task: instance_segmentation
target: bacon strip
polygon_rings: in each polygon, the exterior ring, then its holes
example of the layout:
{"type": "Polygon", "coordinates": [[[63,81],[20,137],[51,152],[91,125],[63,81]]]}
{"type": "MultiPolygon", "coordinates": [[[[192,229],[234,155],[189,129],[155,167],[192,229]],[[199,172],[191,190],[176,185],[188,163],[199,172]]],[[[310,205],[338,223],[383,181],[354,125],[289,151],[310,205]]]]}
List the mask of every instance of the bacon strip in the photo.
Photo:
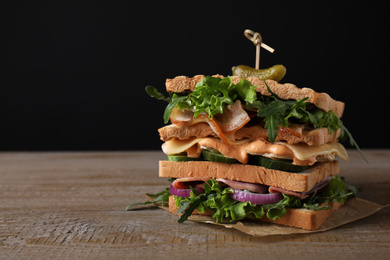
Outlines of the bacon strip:
{"type": "Polygon", "coordinates": [[[250,118],[246,111],[243,108],[240,100],[238,100],[232,105],[228,105],[223,114],[219,114],[210,119],[207,113],[202,113],[194,119],[193,118],[194,112],[187,110],[182,111],[176,107],[172,109],[170,117],[170,121],[174,124],[178,126],[194,125],[202,122],[206,122],[217,135],[221,140],[224,144],[230,144],[234,142],[234,133],[241,128],[250,121],[250,118]]]}
{"type": "Polygon", "coordinates": [[[250,121],[250,118],[247,112],[244,110],[240,100],[238,100],[233,104],[235,105],[228,105],[226,110],[223,114],[219,114],[215,116],[220,127],[223,132],[234,132],[240,129],[241,128],[250,121]]]}
{"type": "Polygon", "coordinates": [[[182,111],[176,107],[175,107],[171,110],[170,119],[171,123],[172,123],[178,126],[189,125],[193,120],[193,112],[186,109],[183,111],[182,111]]]}
{"type": "Polygon", "coordinates": [[[268,190],[270,194],[271,193],[282,193],[287,195],[291,195],[297,197],[301,199],[303,199],[309,196],[310,195],[304,195],[304,193],[302,192],[296,192],[292,191],[277,187],[273,186],[270,186],[268,190]]]}
{"type": "Polygon", "coordinates": [[[194,120],[194,124],[196,122],[205,122],[209,124],[209,125],[215,133],[216,133],[223,143],[228,144],[230,144],[231,143],[225,135],[221,129],[214,116],[212,119],[209,118],[207,114],[201,114],[194,120]]]}
{"type": "Polygon", "coordinates": [[[297,137],[300,138],[301,138],[302,134],[295,130],[291,128],[289,128],[278,126],[280,132],[281,131],[297,137]]]}

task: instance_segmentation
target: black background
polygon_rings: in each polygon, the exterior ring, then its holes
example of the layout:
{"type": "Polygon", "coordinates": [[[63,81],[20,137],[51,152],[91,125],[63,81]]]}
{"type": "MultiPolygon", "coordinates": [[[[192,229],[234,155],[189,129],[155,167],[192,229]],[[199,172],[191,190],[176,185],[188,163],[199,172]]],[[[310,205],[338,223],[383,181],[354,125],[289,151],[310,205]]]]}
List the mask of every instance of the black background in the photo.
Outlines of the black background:
{"type": "Polygon", "coordinates": [[[389,8],[387,3],[379,4],[374,1],[323,1],[319,4],[312,1],[225,1],[221,2],[201,1],[165,1],[161,2],[111,1],[12,1],[0,3],[1,56],[0,89],[0,150],[6,151],[25,150],[113,150],[160,149],[161,142],[157,130],[163,123],[162,116],[166,103],[152,99],[144,91],[145,85],[153,85],[165,94],[165,79],[181,75],[214,74],[231,75],[231,66],[241,64],[255,66],[255,47],[243,34],[245,28],[260,32],[264,42],[276,50],[272,55],[262,48],[260,67],[264,68],[283,63],[287,68],[287,74],[281,83],[293,83],[300,87],[310,87],[319,92],[326,92],[336,99],[346,103],[343,121],[362,148],[390,148],[390,142],[388,138],[389,68],[389,8]]]}

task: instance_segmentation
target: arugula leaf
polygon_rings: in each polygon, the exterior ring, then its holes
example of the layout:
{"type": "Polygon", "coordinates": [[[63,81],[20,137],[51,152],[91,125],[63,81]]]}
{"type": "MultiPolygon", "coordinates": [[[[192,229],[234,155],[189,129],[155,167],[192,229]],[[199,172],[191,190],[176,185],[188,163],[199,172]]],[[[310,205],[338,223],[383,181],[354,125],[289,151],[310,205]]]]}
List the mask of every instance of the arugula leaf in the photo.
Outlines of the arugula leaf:
{"type": "Polygon", "coordinates": [[[270,141],[271,142],[273,143],[278,135],[277,130],[279,130],[278,123],[278,117],[273,115],[270,115],[264,119],[265,125],[265,129],[267,129],[268,133],[268,137],[270,141]]]}
{"type": "Polygon", "coordinates": [[[148,95],[159,100],[163,100],[168,102],[168,104],[164,112],[164,116],[163,116],[165,125],[167,123],[168,123],[171,112],[173,108],[177,106],[180,102],[183,102],[186,98],[186,96],[179,95],[175,93],[171,96],[169,97],[165,97],[164,94],[160,93],[155,87],[149,85],[145,87],[145,91],[146,91],[148,95]]]}
{"type": "MultiPolygon", "coordinates": [[[[306,109],[307,102],[304,102],[309,98],[307,97],[304,98],[296,101],[285,101],[289,107],[289,113],[285,118],[285,120],[287,120],[291,117],[295,117],[297,119],[307,120],[308,117],[306,109]]],[[[284,122],[287,123],[289,122],[284,122]]]]}
{"type": "Polygon", "coordinates": [[[340,202],[344,203],[348,198],[355,197],[358,192],[357,188],[347,183],[340,177],[336,175],[331,178],[328,187],[320,194],[314,194],[308,198],[304,200],[303,207],[314,210],[319,210],[328,209],[328,206],[319,207],[319,205],[324,203],[331,202],[340,202]]]}
{"type": "Polygon", "coordinates": [[[325,203],[330,201],[331,202],[340,202],[344,203],[349,196],[353,196],[354,195],[352,191],[348,191],[346,183],[338,176],[334,176],[330,181],[328,186],[326,190],[318,196],[321,202],[325,203]]]}
{"type": "Polygon", "coordinates": [[[289,108],[286,102],[280,101],[282,100],[275,99],[275,100],[271,102],[266,106],[262,109],[258,111],[258,117],[281,116],[282,116],[287,112],[285,111],[289,108]]]}
{"type": "Polygon", "coordinates": [[[275,220],[276,218],[280,218],[285,214],[287,213],[287,207],[294,208],[298,208],[302,205],[301,201],[298,197],[282,194],[284,198],[280,201],[274,204],[271,204],[263,205],[265,211],[266,209],[267,213],[267,217],[270,219],[275,220]]]}
{"type": "Polygon", "coordinates": [[[146,193],[146,195],[151,197],[155,197],[156,198],[152,201],[150,201],[135,203],[131,204],[126,207],[126,211],[130,211],[132,208],[133,207],[139,205],[144,205],[153,204],[158,205],[160,202],[163,207],[167,205],[166,203],[169,201],[170,191],[169,187],[167,188],[161,192],[154,194],[146,193]]]}
{"type": "Polygon", "coordinates": [[[191,215],[193,211],[199,207],[201,203],[207,200],[207,196],[204,194],[200,194],[197,196],[194,195],[194,189],[192,189],[191,194],[191,200],[189,201],[184,201],[179,204],[181,205],[177,212],[178,213],[184,212],[180,217],[178,221],[179,223],[183,223],[191,215]]]}
{"type": "Polygon", "coordinates": [[[164,117],[163,115],[164,121],[164,123],[167,124],[169,120],[170,115],[173,108],[175,107],[181,102],[185,101],[186,97],[187,96],[181,96],[177,94],[173,94],[171,100],[171,101],[167,106],[164,112],[164,117]]]}
{"type": "MultiPolygon", "coordinates": [[[[274,142],[277,136],[277,130],[279,130],[279,126],[288,127],[290,122],[289,121],[295,122],[301,124],[307,123],[313,125],[314,128],[318,128],[327,127],[330,134],[337,130],[343,126],[342,122],[338,116],[331,111],[326,112],[318,108],[307,106],[311,103],[305,101],[309,98],[308,97],[294,101],[286,101],[280,100],[276,94],[272,92],[267,83],[265,82],[267,89],[271,95],[267,97],[263,96],[259,99],[253,102],[248,108],[251,109],[256,108],[258,109],[257,114],[258,117],[264,118],[265,126],[268,132],[268,137],[271,142],[274,142]]],[[[356,141],[353,145],[357,146],[356,141]]]]}
{"type": "Polygon", "coordinates": [[[327,210],[331,208],[329,206],[325,206],[319,207],[320,204],[318,203],[305,203],[304,202],[303,207],[308,209],[311,210],[316,210],[314,211],[321,210],[327,210]]]}
{"type": "Polygon", "coordinates": [[[154,87],[149,85],[145,87],[145,90],[149,96],[153,97],[159,100],[163,100],[169,102],[171,101],[170,97],[165,97],[162,93],[158,92],[158,90],[154,87]]]}
{"type": "MultiPolygon", "coordinates": [[[[161,204],[161,206],[168,206],[169,196],[171,196],[170,189],[168,186],[166,189],[158,193],[153,194],[149,193],[144,194],[146,195],[153,198],[154,196],[154,200],[153,201],[149,201],[136,203],[131,204],[126,207],[126,211],[130,211],[132,207],[139,205],[145,205],[152,204],[157,205],[161,204]]],[[[176,179],[174,178],[168,178],[167,181],[171,183],[176,179]]]]}
{"type": "Polygon", "coordinates": [[[345,141],[348,138],[350,142],[350,145],[355,146],[361,156],[365,161],[367,163],[369,163],[367,159],[365,157],[357,143],[354,139],[352,135],[347,128],[343,125],[341,125],[341,133],[339,138],[341,141],[345,141]]]}

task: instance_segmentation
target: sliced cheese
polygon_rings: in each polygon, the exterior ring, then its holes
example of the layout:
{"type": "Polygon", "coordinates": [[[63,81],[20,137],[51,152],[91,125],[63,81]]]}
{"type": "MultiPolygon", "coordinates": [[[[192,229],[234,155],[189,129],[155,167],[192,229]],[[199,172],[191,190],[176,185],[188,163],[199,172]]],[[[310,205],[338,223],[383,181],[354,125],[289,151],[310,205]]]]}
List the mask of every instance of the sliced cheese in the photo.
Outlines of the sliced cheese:
{"type": "Polygon", "coordinates": [[[192,138],[184,140],[174,139],[173,139],[164,143],[162,146],[162,149],[164,153],[168,155],[177,154],[184,152],[194,145],[198,143],[202,138],[192,138]]]}
{"type": "Polygon", "coordinates": [[[264,140],[258,140],[250,142],[248,139],[236,142],[235,145],[229,145],[216,138],[192,138],[185,140],[173,139],[164,143],[162,147],[163,152],[168,155],[179,154],[185,152],[194,145],[198,144],[202,147],[204,146],[218,151],[225,156],[234,158],[243,163],[247,163],[248,161],[249,154],[254,154],[277,158],[290,158],[294,160],[294,164],[303,165],[311,165],[315,163],[316,157],[326,155],[331,155],[335,154],[344,160],[348,160],[348,155],[344,147],[339,142],[330,143],[320,146],[311,146],[302,143],[296,144],[290,144],[283,142],[271,143],[264,140]]]}
{"type": "Polygon", "coordinates": [[[348,156],[347,152],[343,145],[337,142],[328,143],[324,145],[318,146],[310,146],[306,144],[302,143],[294,144],[290,144],[283,142],[277,142],[277,144],[285,145],[286,146],[293,152],[295,157],[298,159],[303,161],[308,159],[311,158],[323,155],[335,154],[341,158],[342,159],[346,161],[349,159],[348,156]]]}

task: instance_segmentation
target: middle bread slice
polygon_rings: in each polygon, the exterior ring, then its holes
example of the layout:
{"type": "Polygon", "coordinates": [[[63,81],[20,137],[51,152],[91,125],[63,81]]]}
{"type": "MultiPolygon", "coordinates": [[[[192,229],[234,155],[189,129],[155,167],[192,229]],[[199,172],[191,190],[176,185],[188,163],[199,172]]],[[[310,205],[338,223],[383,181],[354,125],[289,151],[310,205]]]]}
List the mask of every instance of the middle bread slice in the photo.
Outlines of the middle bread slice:
{"type": "Polygon", "coordinates": [[[299,173],[294,173],[266,168],[259,166],[243,164],[229,164],[206,161],[190,161],[186,162],[164,161],[159,161],[159,177],[174,178],[200,177],[219,178],[244,182],[264,184],[264,185],[273,186],[296,192],[308,192],[317,184],[321,182],[327,177],[337,175],[339,172],[339,161],[333,161],[318,163],[308,168],[304,171],[299,173]]]}

